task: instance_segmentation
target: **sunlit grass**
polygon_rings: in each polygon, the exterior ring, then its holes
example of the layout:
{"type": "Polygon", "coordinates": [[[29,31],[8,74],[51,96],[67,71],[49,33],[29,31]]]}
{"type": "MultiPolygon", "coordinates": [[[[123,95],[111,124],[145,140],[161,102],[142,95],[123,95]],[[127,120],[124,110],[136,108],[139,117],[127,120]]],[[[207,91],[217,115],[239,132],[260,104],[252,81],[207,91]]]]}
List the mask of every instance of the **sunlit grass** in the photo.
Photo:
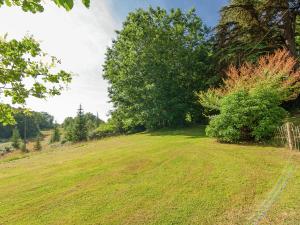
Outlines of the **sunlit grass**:
{"type": "MultiPolygon", "coordinates": [[[[166,224],[246,224],[253,215],[254,211],[268,194],[276,182],[287,162],[288,150],[264,146],[229,145],[218,143],[212,139],[204,137],[203,128],[191,128],[185,129],[123,136],[58,148],[50,148],[43,151],[27,154],[26,158],[0,159],[0,224],[22,224],[26,225],[59,224],[166,224]]],[[[296,190],[300,180],[299,175],[296,180],[290,183],[289,190],[286,195],[296,190]]],[[[300,210],[294,201],[297,210],[299,215],[300,210]]],[[[299,195],[293,199],[298,201],[299,195]]],[[[285,196],[281,201],[285,202],[285,196]]]]}

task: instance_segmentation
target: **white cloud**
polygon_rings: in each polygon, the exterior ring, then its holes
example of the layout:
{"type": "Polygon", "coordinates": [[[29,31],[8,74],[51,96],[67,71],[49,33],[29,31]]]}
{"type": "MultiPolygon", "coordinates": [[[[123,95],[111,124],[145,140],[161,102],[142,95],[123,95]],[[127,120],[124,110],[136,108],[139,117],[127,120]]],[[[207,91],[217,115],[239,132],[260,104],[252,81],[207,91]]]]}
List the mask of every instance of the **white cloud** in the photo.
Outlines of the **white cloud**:
{"type": "Polygon", "coordinates": [[[106,1],[92,1],[91,9],[86,9],[80,4],[76,4],[73,10],[70,13],[49,3],[45,8],[45,12],[39,14],[25,13],[17,8],[0,7],[0,19],[1,23],[0,30],[0,35],[8,32],[9,38],[21,38],[27,34],[32,34],[37,40],[41,41],[42,49],[46,52],[57,57],[62,60],[62,67],[77,74],[74,78],[69,90],[64,92],[61,96],[51,98],[46,101],[32,98],[28,100],[28,105],[31,109],[39,111],[46,111],[53,115],[60,122],[67,116],[74,116],[80,103],[83,104],[84,109],[93,113],[99,112],[100,117],[105,119],[112,106],[108,103],[107,88],[107,84],[101,77],[106,48],[111,44],[111,40],[115,36],[114,31],[120,26],[113,17],[106,1]]]}

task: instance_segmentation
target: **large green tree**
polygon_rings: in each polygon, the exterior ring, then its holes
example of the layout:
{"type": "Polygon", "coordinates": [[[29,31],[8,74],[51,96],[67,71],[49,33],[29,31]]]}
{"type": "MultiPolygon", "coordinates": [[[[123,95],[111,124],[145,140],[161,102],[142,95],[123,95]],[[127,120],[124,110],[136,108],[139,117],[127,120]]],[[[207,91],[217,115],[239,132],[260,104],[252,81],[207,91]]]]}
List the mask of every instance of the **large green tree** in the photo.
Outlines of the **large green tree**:
{"type": "Polygon", "coordinates": [[[219,54],[219,61],[218,65],[221,65],[221,70],[225,68],[230,64],[240,65],[245,61],[256,61],[260,55],[272,52],[277,49],[285,46],[293,56],[298,56],[300,48],[299,37],[300,25],[299,27],[300,4],[300,0],[232,0],[229,5],[222,8],[220,21],[216,29],[216,49],[219,54]]]}
{"type": "Polygon", "coordinates": [[[186,120],[193,121],[200,118],[200,109],[194,94],[195,91],[203,90],[213,81],[213,77],[210,73],[210,61],[211,47],[207,39],[208,30],[204,25],[193,9],[187,13],[183,13],[180,9],[171,10],[169,14],[166,10],[159,8],[156,9],[150,8],[147,10],[139,9],[129,14],[126,20],[123,24],[122,30],[117,32],[117,38],[113,42],[112,47],[108,49],[104,66],[104,78],[110,82],[109,95],[114,105],[115,109],[112,116],[122,123],[125,128],[130,128],[138,126],[144,126],[147,128],[156,128],[184,124],[186,120]]]}
{"type": "MultiPolygon", "coordinates": [[[[14,6],[21,7],[23,11],[27,12],[28,11],[34,13],[38,12],[42,12],[44,11],[44,7],[45,1],[41,0],[0,0],[0,7],[4,5],[9,6],[9,7],[14,6]]],[[[57,6],[65,8],[68,11],[72,9],[74,4],[74,0],[52,0],[50,1],[54,2],[57,6]]],[[[89,7],[90,3],[90,0],[81,0],[83,4],[87,7],[89,7]]]]}
{"type": "Polygon", "coordinates": [[[40,49],[40,44],[31,37],[26,37],[19,41],[14,39],[9,40],[5,37],[0,39],[0,123],[7,124],[11,124],[15,122],[13,115],[13,110],[9,105],[5,104],[3,99],[7,102],[13,104],[25,105],[26,101],[29,97],[44,98],[51,96],[59,95],[66,84],[71,83],[71,74],[62,70],[55,70],[60,61],[54,57],[49,56],[40,49]]]}

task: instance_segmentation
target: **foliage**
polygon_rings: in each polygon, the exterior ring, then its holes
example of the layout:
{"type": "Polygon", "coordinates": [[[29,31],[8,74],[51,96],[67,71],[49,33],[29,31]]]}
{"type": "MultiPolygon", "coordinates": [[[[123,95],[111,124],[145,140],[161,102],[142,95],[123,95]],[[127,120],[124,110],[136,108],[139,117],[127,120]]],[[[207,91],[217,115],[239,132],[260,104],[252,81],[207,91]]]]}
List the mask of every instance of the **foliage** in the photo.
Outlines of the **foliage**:
{"type": "Polygon", "coordinates": [[[10,125],[4,126],[0,123],[0,138],[7,139],[12,137],[14,127],[15,128],[17,128],[22,137],[24,137],[25,125],[25,119],[26,121],[26,127],[27,137],[32,138],[32,137],[36,137],[39,133],[40,130],[45,130],[50,129],[54,126],[53,123],[53,116],[48,114],[49,113],[41,112],[34,112],[34,111],[27,113],[20,109],[14,109],[15,113],[15,120],[17,124],[17,125],[14,126],[10,125]]]}
{"type": "Polygon", "coordinates": [[[59,142],[61,138],[61,133],[60,135],[59,127],[56,125],[55,125],[53,130],[52,133],[50,140],[50,144],[51,143],[59,142]]]}
{"type": "Polygon", "coordinates": [[[246,63],[239,68],[232,66],[228,70],[226,79],[224,79],[224,83],[221,87],[208,90],[207,92],[202,92],[198,95],[200,99],[200,103],[211,112],[215,112],[219,111],[219,115],[213,117],[207,129],[207,134],[217,138],[222,141],[230,142],[249,141],[262,141],[268,139],[273,133],[275,128],[281,124],[287,112],[280,107],[283,102],[297,98],[300,92],[300,71],[295,70],[296,60],[285,50],[277,50],[274,54],[265,56],[260,58],[257,64],[246,63]]]}
{"type": "Polygon", "coordinates": [[[20,137],[21,139],[19,131],[16,127],[15,129],[14,127],[11,140],[12,144],[12,147],[15,149],[19,149],[20,147],[20,137]]]}
{"type": "MultiPolygon", "coordinates": [[[[91,113],[85,113],[84,115],[83,113],[84,120],[86,124],[87,134],[88,132],[88,137],[92,136],[95,130],[96,129],[104,123],[104,121],[100,119],[99,119],[98,115],[96,116],[91,113]]],[[[72,141],[72,135],[74,131],[75,128],[74,127],[76,123],[76,116],[75,118],[69,117],[67,117],[64,121],[62,125],[62,126],[66,132],[66,139],[70,141],[72,141]]]]}
{"type": "Polygon", "coordinates": [[[20,148],[23,153],[27,153],[30,151],[27,149],[27,145],[25,140],[23,140],[22,144],[21,142],[21,147],[20,148]]]}
{"type": "Polygon", "coordinates": [[[37,151],[43,150],[42,149],[41,140],[41,136],[39,135],[38,135],[35,142],[34,146],[34,150],[37,151]]]}
{"type": "Polygon", "coordinates": [[[54,117],[48,113],[46,112],[32,112],[34,118],[36,123],[38,126],[40,130],[48,130],[54,128],[54,117]]]}
{"type": "Polygon", "coordinates": [[[86,121],[83,110],[81,105],[80,104],[76,118],[75,117],[74,121],[70,126],[66,127],[66,139],[73,142],[77,142],[86,141],[88,137],[87,121],[86,121]]]}
{"type": "MultiPolygon", "coordinates": [[[[13,104],[19,104],[23,105],[26,104],[26,99],[30,97],[45,98],[48,96],[54,96],[60,94],[64,86],[71,81],[71,74],[68,73],[62,70],[54,73],[55,66],[61,62],[54,57],[49,57],[40,49],[40,44],[31,37],[24,37],[21,41],[14,40],[9,40],[5,37],[0,39],[0,100],[4,97],[13,104]]],[[[13,113],[13,109],[7,105],[0,102],[0,122],[4,124],[12,124],[15,122],[12,115],[13,113]]]]}
{"type": "MultiPolygon", "coordinates": [[[[11,7],[12,6],[16,6],[21,7],[23,11],[28,12],[28,11],[34,13],[39,12],[43,12],[44,10],[44,1],[40,0],[0,0],[0,7],[4,5],[11,7]]],[[[74,4],[74,0],[52,0],[57,6],[65,8],[68,11],[72,9],[74,4]]],[[[90,5],[90,0],[82,0],[82,3],[87,7],[91,6],[90,5]]]]}
{"type": "Polygon", "coordinates": [[[104,124],[100,124],[100,126],[96,129],[92,131],[89,135],[89,139],[99,139],[112,136],[118,135],[121,133],[118,131],[118,127],[114,126],[116,125],[112,123],[102,123],[104,124]]]}
{"type": "Polygon", "coordinates": [[[287,112],[282,108],[279,105],[281,101],[281,97],[276,90],[267,88],[265,89],[261,87],[250,92],[242,90],[229,94],[221,100],[220,110],[220,114],[213,117],[206,131],[209,136],[218,138],[220,141],[227,142],[254,141],[262,141],[267,140],[272,137],[276,128],[282,124],[283,119],[287,116],[287,112]]]}
{"type": "Polygon", "coordinates": [[[300,71],[295,69],[297,62],[297,60],[290,56],[289,52],[283,48],[282,50],[278,50],[273,54],[260,57],[258,63],[246,63],[239,67],[231,66],[226,73],[227,77],[223,81],[223,85],[218,88],[214,88],[210,89],[206,92],[200,92],[198,96],[199,96],[201,104],[206,107],[215,110],[220,110],[220,99],[229,94],[242,89],[248,91],[254,88],[263,87],[272,89],[276,89],[280,97],[281,103],[287,101],[292,100],[297,98],[300,92],[300,71]]]}
{"type": "Polygon", "coordinates": [[[193,122],[199,121],[201,114],[201,108],[194,95],[195,91],[204,90],[214,79],[210,72],[211,46],[207,39],[208,30],[196,14],[194,9],[185,14],[180,9],[172,10],[169,14],[166,10],[149,8],[148,10],[139,9],[129,14],[121,31],[117,32],[117,37],[112,47],[107,49],[106,60],[104,66],[104,78],[110,83],[109,94],[115,108],[112,117],[119,122],[123,129],[128,130],[135,127],[155,128],[181,125],[185,125],[188,114],[193,122]]]}
{"type": "Polygon", "coordinates": [[[299,24],[300,6],[298,0],[262,0],[258,1],[240,0],[232,0],[229,5],[222,8],[220,21],[216,29],[216,48],[219,60],[218,64],[221,70],[232,64],[239,65],[246,61],[255,61],[262,55],[274,52],[275,50],[284,46],[290,51],[293,56],[298,55],[300,46],[299,43],[299,31],[300,27],[299,24]]]}

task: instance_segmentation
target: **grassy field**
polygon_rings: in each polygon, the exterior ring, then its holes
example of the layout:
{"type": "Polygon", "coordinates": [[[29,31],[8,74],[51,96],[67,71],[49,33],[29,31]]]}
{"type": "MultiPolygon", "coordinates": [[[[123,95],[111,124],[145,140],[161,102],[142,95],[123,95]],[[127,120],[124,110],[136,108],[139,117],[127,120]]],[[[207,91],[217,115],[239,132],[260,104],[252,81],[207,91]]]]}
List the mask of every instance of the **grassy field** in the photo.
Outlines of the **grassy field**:
{"type": "Polygon", "coordinates": [[[264,146],[219,144],[215,140],[204,137],[202,128],[191,128],[173,131],[163,131],[110,138],[103,140],[57,148],[50,148],[38,153],[23,154],[15,153],[0,159],[0,225],[28,225],[59,224],[63,225],[74,224],[82,225],[97,224],[241,224],[252,224],[262,204],[284,173],[286,167],[292,165],[293,169],[286,187],[274,202],[262,224],[297,224],[300,220],[300,173],[298,169],[300,162],[300,155],[283,149],[264,146]]]}

